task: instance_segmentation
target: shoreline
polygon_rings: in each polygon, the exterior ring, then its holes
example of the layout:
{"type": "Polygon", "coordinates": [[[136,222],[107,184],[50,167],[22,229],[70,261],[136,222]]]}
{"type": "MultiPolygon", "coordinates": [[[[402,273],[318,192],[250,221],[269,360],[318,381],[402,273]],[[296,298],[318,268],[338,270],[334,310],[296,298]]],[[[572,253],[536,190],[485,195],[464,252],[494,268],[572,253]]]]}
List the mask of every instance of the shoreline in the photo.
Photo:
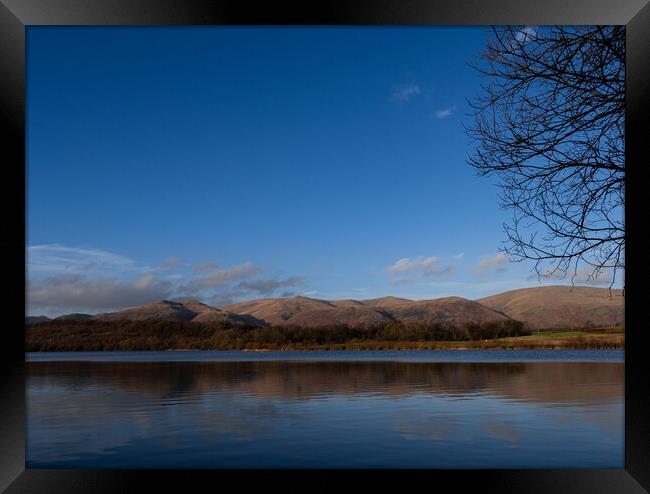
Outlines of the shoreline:
{"type": "Polygon", "coordinates": [[[527,335],[475,340],[403,339],[382,339],[338,336],[338,341],[326,333],[307,334],[294,341],[270,341],[261,335],[250,334],[245,332],[221,339],[214,338],[213,333],[203,334],[182,333],[178,331],[156,334],[136,334],[114,330],[96,333],[81,326],[77,332],[65,330],[53,335],[45,328],[26,334],[25,352],[75,352],[176,351],[243,351],[247,352],[338,351],[364,351],[471,350],[625,350],[625,328],[606,328],[575,330],[549,330],[527,335]]]}
{"type": "Polygon", "coordinates": [[[506,350],[510,351],[551,350],[625,350],[625,343],[619,343],[605,345],[601,344],[569,345],[545,344],[539,345],[506,345],[502,344],[472,345],[439,345],[426,342],[416,342],[420,345],[406,343],[391,345],[385,343],[374,345],[352,345],[348,344],[301,346],[282,346],[271,348],[171,348],[158,349],[154,348],[122,349],[118,348],[108,349],[68,349],[46,350],[26,350],[25,353],[42,353],[127,352],[180,352],[207,351],[223,352],[228,351],[238,351],[250,353],[285,352],[321,352],[325,351],[338,352],[367,351],[481,351],[506,350]]]}

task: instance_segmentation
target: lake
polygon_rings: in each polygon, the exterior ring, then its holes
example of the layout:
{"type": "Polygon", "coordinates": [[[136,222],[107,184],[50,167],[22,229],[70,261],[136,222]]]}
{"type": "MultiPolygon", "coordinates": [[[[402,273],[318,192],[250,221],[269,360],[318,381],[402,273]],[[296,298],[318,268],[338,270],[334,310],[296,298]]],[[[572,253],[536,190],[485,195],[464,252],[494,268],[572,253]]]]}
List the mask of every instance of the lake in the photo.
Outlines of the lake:
{"type": "Polygon", "coordinates": [[[26,467],[33,468],[624,468],[624,351],[615,350],[479,351],[311,352],[247,352],[233,351],[28,353],[26,371],[27,422],[26,467]]]}

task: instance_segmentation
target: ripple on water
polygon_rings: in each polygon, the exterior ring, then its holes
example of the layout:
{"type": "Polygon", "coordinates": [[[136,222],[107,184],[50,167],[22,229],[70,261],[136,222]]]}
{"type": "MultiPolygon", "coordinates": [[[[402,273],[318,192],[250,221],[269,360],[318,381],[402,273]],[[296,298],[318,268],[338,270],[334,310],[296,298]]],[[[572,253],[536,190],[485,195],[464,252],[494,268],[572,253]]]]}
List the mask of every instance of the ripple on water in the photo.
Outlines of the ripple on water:
{"type": "Polygon", "coordinates": [[[30,361],[27,366],[27,455],[29,467],[115,468],[310,467],[382,467],[621,468],[623,463],[623,363],[610,361],[516,362],[373,360],[332,361],[232,360],[166,362],[154,359],[147,362],[114,361],[30,361]]]}

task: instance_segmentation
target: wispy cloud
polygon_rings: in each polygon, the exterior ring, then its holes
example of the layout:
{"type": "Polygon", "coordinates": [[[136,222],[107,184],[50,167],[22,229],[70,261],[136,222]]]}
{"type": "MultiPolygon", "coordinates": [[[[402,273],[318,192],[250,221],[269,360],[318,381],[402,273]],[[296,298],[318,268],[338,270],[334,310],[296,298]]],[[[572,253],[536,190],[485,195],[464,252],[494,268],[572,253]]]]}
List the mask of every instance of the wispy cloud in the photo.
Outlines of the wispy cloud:
{"type": "Polygon", "coordinates": [[[419,281],[437,279],[449,275],[453,270],[452,266],[440,267],[440,259],[434,255],[429,257],[403,258],[398,260],[394,264],[387,268],[387,272],[393,277],[391,284],[396,285],[417,283],[419,281]]]}
{"type": "Polygon", "coordinates": [[[401,85],[395,88],[391,96],[391,100],[402,102],[407,102],[414,97],[420,95],[422,91],[419,85],[414,83],[407,84],[401,85]]]}
{"type": "Polygon", "coordinates": [[[190,267],[177,256],[170,256],[154,267],[141,264],[127,257],[99,249],[80,248],[54,244],[27,247],[28,270],[27,294],[29,315],[57,315],[67,312],[96,312],[119,309],[153,302],[162,299],[198,298],[213,303],[218,300],[223,303],[261,296],[289,295],[307,282],[300,276],[284,277],[268,268],[254,265],[250,260],[230,266],[222,266],[213,259],[190,267]]]}
{"type": "Polygon", "coordinates": [[[59,314],[65,312],[93,312],[133,306],[150,303],[156,300],[167,298],[171,295],[173,288],[170,282],[158,279],[155,275],[147,275],[124,281],[114,278],[91,279],[81,275],[57,275],[37,282],[28,284],[28,308],[30,313],[50,313],[59,314]]]}
{"type": "Polygon", "coordinates": [[[428,271],[433,270],[438,266],[439,258],[434,256],[429,257],[421,257],[413,259],[409,258],[401,258],[388,268],[388,272],[392,274],[417,271],[428,271]]]}
{"type": "Polygon", "coordinates": [[[30,276],[43,277],[65,274],[109,273],[113,275],[117,273],[132,272],[142,268],[133,260],[125,256],[100,249],[67,246],[60,244],[31,245],[26,248],[26,254],[28,266],[28,272],[30,276]]]}
{"type": "Polygon", "coordinates": [[[492,256],[482,259],[470,269],[479,276],[484,277],[497,273],[502,273],[507,270],[508,258],[507,254],[504,252],[500,252],[492,256]]]}
{"type": "Polygon", "coordinates": [[[235,288],[256,292],[261,295],[267,296],[270,295],[279,289],[289,289],[294,288],[304,283],[305,279],[301,277],[294,276],[282,279],[262,279],[251,281],[243,281],[237,284],[235,288]]]}
{"type": "Polygon", "coordinates": [[[450,116],[455,112],[456,108],[455,106],[451,106],[446,108],[437,110],[434,114],[436,118],[441,119],[442,119],[446,118],[450,116]]]}
{"type": "MultiPolygon", "coordinates": [[[[273,296],[286,297],[297,295],[297,289],[305,284],[305,278],[295,276],[286,278],[271,278],[242,281],[230,286],[225,289],[214,292],[207,300],[212,304],[218,306],[234,302],[239,300],[257,297],[269,297],[273,296]]],[[[305,292],[308,293],[317,293],[315,292],[305,292]]]]}
{"type": "Polygon", "coordinates": [[[184,297],[192,297],[207,301],[212,304],[219,305],[256,297],[285,296],[293,296],[297,288],[305,285],[306,279],[299,276],[283,277],[267,268],[255,265],[250,261],[228,267],[221,267],[216,261],[208,261],[196,265],[191,276],[184,280],[180,280],[176,287],[177,298],[184,297]]]}
{"type": "Polygon", "coordinates": [[[264,272],[265,269],[254,265],[249,261],[227,268],[222,268],[214,263],[216,267],[202,269],[185,284],[179,287],[179,291],[189,294],[199,294],[204,291],[223,288],[233,282],[237,282],[243,280],[253,277],[264,272]]]}
{"type": "Polygon", "coordinates": [[[179,257],[175,256],[169,256],[163,260],[159,265],[162,269],[169,270],[169,271],[181,268],[185,265],[185,261],[179,257]]]}
{"type": "Polygon", "coordinates": [[[500,252],[495,255],[481,260],[477,263],[477,268],[482,269],[489,269],[498,268],[508,263],[508,255],[504,252],[500,252]]]}
{"type": "MultiPolygon", "coordinates": [[[[536,280],[540,281],[545,280],[560,280],[579,284],[596,285],[610,285],[612,282],[613,270],[609,269],[603,269],[597,272],[591,270],[579,269],[576,271],[570,271],[566,274],[562,272],[548,270],[545,272],[540,274],[534,273],[528,276],[526,280],[536,280]]],[[[617,273],[617,280],[620,275],[617,273]]]]}
{"type": "Polygon", "coordinates": [[[219,264],[214,261],[207,261],[205,262],[199,263],[194,266],[194,272],[197,273],[217,269],[219,268],[219,264]]]}

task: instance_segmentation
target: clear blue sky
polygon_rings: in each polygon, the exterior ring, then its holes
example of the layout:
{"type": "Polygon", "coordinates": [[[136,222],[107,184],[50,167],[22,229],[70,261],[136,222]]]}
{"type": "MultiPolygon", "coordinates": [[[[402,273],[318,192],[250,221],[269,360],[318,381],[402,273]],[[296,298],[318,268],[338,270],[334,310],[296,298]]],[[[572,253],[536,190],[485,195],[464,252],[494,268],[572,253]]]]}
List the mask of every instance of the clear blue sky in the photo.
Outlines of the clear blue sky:
{"type": "Polygon", "coordinates": [[[367,298],[390,295],[419,299],[456,295],[473,298],[540,283],[530,278],[532,265],[509,263],[497,253],[504,239],[502,224],[511,214],[498,208],[495,182],[477,176],[466,163],[469,143],[463,129],[468,100],[479,92],[479,77],[467,64],[483,50],[488,30],[478,27],[452,28],[93,28],[29,27],[27,42],[27,221],[29,313],[54,315],[71,310],[89,312],[135,305],[161,298],[193,297],[214,304],[244,299],[301,294],[317,298],[367,298]]]}

